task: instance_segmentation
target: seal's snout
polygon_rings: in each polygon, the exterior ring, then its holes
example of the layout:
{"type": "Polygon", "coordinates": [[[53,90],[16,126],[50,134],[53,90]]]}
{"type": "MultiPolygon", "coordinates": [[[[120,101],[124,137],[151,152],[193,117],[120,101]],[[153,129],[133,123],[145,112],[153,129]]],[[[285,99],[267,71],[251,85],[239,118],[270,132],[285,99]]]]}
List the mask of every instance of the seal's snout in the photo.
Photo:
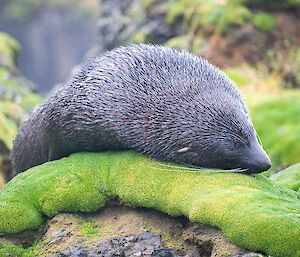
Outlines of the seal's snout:
{"type": "Polygon", "coordinates": [[[266,171],[271,168],[271,162],[269,159],[262,167],[262,171],[266,171]]]}
{"type": "Polygon", "coordinates": [[[247,173],[258,173],[266,171],[271,168],[271,162],[269,157],[262,147],[257,143],[253,148],[252,146],[250,150],[249,161],[249,168],[247,173]]]}
{"type": "Polygon", "coordinates": [[[257,173],[261,172],[266,171],[271,168],[271,162],[268,156],[265,154],[266,156],[265,157],[258,160],[257,161],[256,168],[255,168],[257,173]]]}

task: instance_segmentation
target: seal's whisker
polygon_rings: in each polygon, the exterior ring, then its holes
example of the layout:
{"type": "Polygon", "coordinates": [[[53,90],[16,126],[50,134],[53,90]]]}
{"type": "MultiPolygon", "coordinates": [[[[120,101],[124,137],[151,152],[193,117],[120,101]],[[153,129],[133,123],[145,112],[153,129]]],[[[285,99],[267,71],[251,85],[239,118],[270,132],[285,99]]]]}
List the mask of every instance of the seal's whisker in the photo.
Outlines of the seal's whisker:
{"type": "Polygon", "coordinates": [[[203,169],[203,167],[201,167],[194,165],[182,162],[181,163],[181,164],[186,165],[190,167],[194,167],[196,169],[203,169]]]}
{"type": "Polygon", "coordinates": [[[200,173],[206,172],[207,173],[232,173],[236,172],[237,173],[241,173],[247,170],[248,169],[242,169],[240,168],[227,170],[217,169],[206,169],[202,168],[196,169],[187,169],[184,167],[179,167],[175,165],[174,166],[165,164],[158,163],[161,165],[167,168],[152,167],[154,166],[150,167],[153,169],[165,171],[183,172],[200,173]],[[169,168],[176,168],[174,169],[167,169],[169,168]]]}
{"type": "Polygon", "coordinates": [[[182,170],[178,169],[178,170],[167,169],[155,167],[150,167],[153,169],[164,171],[180,172],[189,172],[196,173],[200,171],[186,170],[182,170]]]}
{"type": "Polygon", "coordinates": [[[222,173],[230,173],[239,172],[239,173],[244,171],[240,171],[235,169],[228,170],[216,169],[208,169],[205,171],[209,172],[222,173]]]}
{"type": "Polygon", "coordinates": [[[192,168],[180,166],[167,164],[162,163],[158,163],[159,165],[167,167],[171,167],[180,169],[191,170],[201,170],[201,168],[192,168]]]}

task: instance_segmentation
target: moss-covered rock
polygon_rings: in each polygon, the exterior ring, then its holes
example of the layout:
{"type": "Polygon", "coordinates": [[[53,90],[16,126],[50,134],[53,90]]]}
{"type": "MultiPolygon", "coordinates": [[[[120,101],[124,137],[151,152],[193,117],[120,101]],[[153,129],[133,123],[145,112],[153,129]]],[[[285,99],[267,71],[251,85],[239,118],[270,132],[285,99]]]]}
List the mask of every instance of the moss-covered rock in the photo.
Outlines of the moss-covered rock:
{"type": "Polygon", "coordinates": [[[157,162],[132,152],[107,152],[105,153],[81,153],[36,167],[18,175],[5,186],[0,193],[0,231],[7,233],[16,233],[24,230],[38,227],[42,222],[44,214],[50,217],[61,211],[84,212],[92,212],[103,206],[108,199],[118,197],[127,203],[159,210],[174,216],[184,215],[194,222],[200,222],[219,227],[232,242],[255,251],[262,251],[274,256],[296,256],[300,254],[300,222],[299,218],[300,204],[300,195],[293,191],[277,185],[262,175],[255,177],[240,174],[208,173],[210,172],[190,173],[188,168],[164,166],[157,162]]]}
{"type": "Polygon", "coordinates": [[[270,177],[271,180],[278,184],[286,187],[295,191],[296,191],[300,192],[300,163],[298,163],[271,176],[270,177]]]}

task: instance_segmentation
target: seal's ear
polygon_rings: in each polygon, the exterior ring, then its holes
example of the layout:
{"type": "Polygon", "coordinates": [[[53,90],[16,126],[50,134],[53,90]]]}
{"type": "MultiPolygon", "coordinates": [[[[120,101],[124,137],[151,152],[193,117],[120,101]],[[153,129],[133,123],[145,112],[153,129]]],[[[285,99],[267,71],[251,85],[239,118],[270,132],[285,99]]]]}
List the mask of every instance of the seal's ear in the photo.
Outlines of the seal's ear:
{"type": "Polygon", "coordinates": [[[189,147],[186,147],[182,148],[176,151],[179,153],[183,153],[188,151],[189,149],[189,147]]]}

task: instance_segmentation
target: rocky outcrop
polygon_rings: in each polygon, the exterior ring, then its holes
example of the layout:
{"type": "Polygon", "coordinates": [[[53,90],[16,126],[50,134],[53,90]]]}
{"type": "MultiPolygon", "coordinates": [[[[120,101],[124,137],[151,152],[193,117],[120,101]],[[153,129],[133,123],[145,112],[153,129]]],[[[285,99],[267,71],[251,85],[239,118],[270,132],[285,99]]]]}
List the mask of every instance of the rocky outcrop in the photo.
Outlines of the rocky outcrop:
{"type": "Polygon", "coordinates": [[[300,41],[298,15],[299,17],[300,4],[293,1],[282,1],[282,3],[270,3],[266,1],[229,2],[211,1],[203,2],[179,0],[173,1],[151,0],[110,0],[102,0],[101,5],[101,11],[98,21],[98,30],[96,40],[88,56],[93,56],[118,46],[133,43],[146,43],[163,44],[187,50],[204,57],[217,66],[224,68],[233,67],[247,62],[253,64],[263,63],[272,71],[279,74],[286,83],[295,87],[299,87],[299,63],[297,59],[299,52],[298,46],[300,41]]]}
{"type": "MultiPolygon", "coordinates": [[[[2,237],[6,243],[22,244],[27,246],[33,243],[33,238],[39,242],[32,248],[33,255],[54,257],[55,256],[68,256],[72,257],[79,256],[101,256],[105,257],[110,256],[163,256],[170,257],[174,256],[209,257],[233,256],[238,257],[244,256],[251,252],[229,242],[221,231],[214,227],[198,223],[191,223],[184,217],[173,218],[163,213],[156,211],[143,208],[137,208],[127,207],[117,201],[112,201],[104,208],[95,213],[89,214],[58,214],[47,222],[42,230],[19,235],[2,237]]],[[[252,253],[253,257],[258,256],[252,253]]]]}
{"type": "Polygon", "coordinates": [[[168,26],[165,20],[166,3],[159,1],[155,2],[149,11],[147,11],[144,0],[103,0],[101,3],[101,11],[99,16],[97,37],[95,42],[89,53],[89,56],[93,56],[121,45],[125,45],[131,43],[145,42],[157,44],[164,44],[169,39],[179,34],[180,28],[168,26]]]}

